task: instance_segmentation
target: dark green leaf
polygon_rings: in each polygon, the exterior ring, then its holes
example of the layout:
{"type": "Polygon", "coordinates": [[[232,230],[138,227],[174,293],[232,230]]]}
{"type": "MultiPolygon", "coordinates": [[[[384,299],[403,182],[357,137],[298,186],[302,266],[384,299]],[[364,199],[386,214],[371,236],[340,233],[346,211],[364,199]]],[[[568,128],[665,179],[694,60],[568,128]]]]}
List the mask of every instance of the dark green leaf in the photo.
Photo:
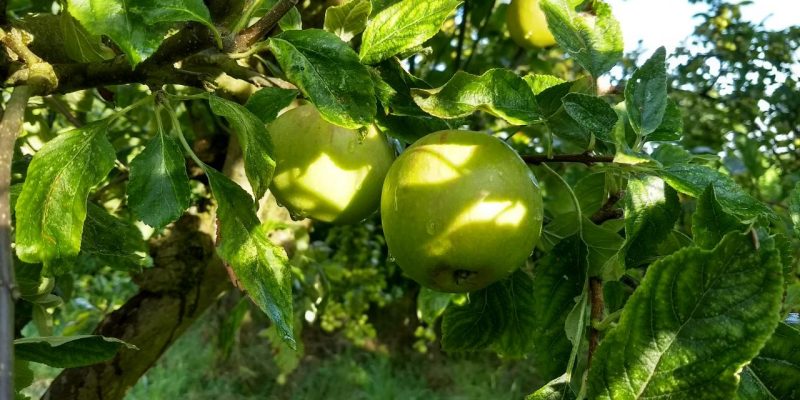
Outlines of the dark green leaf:
{"type": "Polygon", "coordinates": [[[223,321],[219,329],[218,338],[219,345],[223,353],[226,357],[229,356],[238,336],[239,330],[250,306],[250,301],[246,298],[242,298],[228,314],[223,321]]]}
{"type": "Polygon", "coordinates": [[[424,110],[432,115],[442,118],[456,118],[466,116],[478,110],[484,111],[501,118],[514,125],[526,125],[540,120],[540,115],[534,94],[526,82],[512,71],[504,69],[491,69],[479,77],[459,70],[444,86],[430,90],[420,89],[412,89],[412,95],[416,103],[424,110]]]}
{"type": "Polygon", "coordinates": [[[324,29],[339,36],[343,41],[348,42],[356,35],[361,32],[366,28],[368,18],[372,10],[372,4],[370,0],[351,0],[346,3],[338,6],[332,6],[326,9],[324,23],[324,29]]]}
{"type": "Polygon", "coordinates": [[[797,238],[800,238],[800,182],[798,182],[792,191],[789,196],[789,210],[792,222],[794,226],[794,231],[797,238]]]}
{"type": "Polygon", "coordinates": [[[133,5],[123,0],[67,0],[67,11],[90,33],[94,35],[105,35],[115,42],[127,57],[130,64],[134,67],[154,53],[161,43],[169,28],[168,24],[160,24],[148,25],[145,20],[140,14],[133,12],[133,5]]]}
{"type": "Polygon", "coordinates": [[[690,152],[679,146],[665,143],[660,145],[652,154],[653,159],[665,166],[669,166],[677,164],[684,164],[690,162],[692,158],[692,154],[690,152]]]}
{"type": "Polygon", "coordinates": [[[692,217],[692,233],[694,241],[700,248],[712,248],[716,246],[726,234],[732,231],[743,231],[746,225],[740,223],[738,219],[728,213],[722,208],[717,199],[716,191],[713,185],[709,185],[703,193],[697,200],[696,210],[692,217]]]}
{"type": "Polygon", "coordinates": [[[80,256],[81,264],[96,268],[107,266],[119,270],[138,271],[153,264],[148,254],[148,247],[137,227],[128,221],[120,219],[110,214],[104,209],[90,202],[84,227],[80,256]]]}
{"type": "Polygon", "coordinates": [[[128,188],[128,204],[134,214],[141,220],[150,226],[159,229],[176,220],[190,206],[190,182],[186,171],[185,160],[180,146],[174,138],[160,132],[149,142],[145,150],[130,162],[130,174],[128,188]]]}
{"type": "Polygon", "coordinates": [[[44,364],[58,368],[73,368],[95,364],[109,359],[115,356],[122,346],[132,350],[138,350],[137,347],[114,338],[92,335],[77,336],[36,337],[17,339],[14,342],[15,355],[20,359],[44,364]]]}
{"type": "Polygon", "coordinates": [[[217,247],[220,256],[236,275],[238,286],[246,292],[259,308],[266,313],[277,327],[283,340],[293,347],[297,345],[293,333],[291,278],[288,260],[284,249],[269,240],[267,226],[261,225],[255,212],[255,205],[251,197],[238,185],[212,168],[204,166],[214,197],[218,204],[217,212],[219,239],[217,247]]]}
{"type": "Polygon", "coordinates": [[[493,346],[494,350],[503,355],[520,357],[530,352],[534,345],[532,330],[540,323],[539,316],[531,312],[536,301],[534,294],[534,285],[532,279],[527,273],[518,270],[508,279],[501,282],[511,300],[506,306],[506,326],[503,332],[496,340],[493,346]]]}
{"type": "Polygon", "coordinates": [[[593,96],[576,93],[568,93],[562,100],[566,113],[585,129],[596,137],[596,138],[605,142],[613,143],[614,141],[610,134],[618,119],[617,113],[612,109],[610,105],[600,98],[593,96]]]}
{"type": "Polygon", "coordinates": [[[543,379],[554,379],[566,370],[572,346],[565,333],[566,317],[575,306],[575,298],[581,294],[585,282],[587,248],[576,235],[559,242],[546,256],[537,262],[534,269],[533,284],[534,302],[528,312],[537,319],[532,332],[533,346],[532,359],[543,379]]]}
{"type": "Polygon", "coordinates": [[[532,394],[526,397],[526,400],[575,400],[577,397],[570,387],[566,374],[554,379],[544,386],[532,394]]]}
{"type": "Polygon", "coordinates": [[[325,120],[341,126],[354,129],[372,123],[376,110],[376,101],[372,81],[368,70],[359,62],[358,57],[351,48],[334,34],[316,29],[310,29],[301,31],[288,31],[270,39],[270,46],[276,58],[289,79],[313,102],[325,120]]]}
{"type": "Polygon", "coordinates": [[[751,220],[760,216],[774,217],[773,211],[760,202],[749,195],[729,177],[715,170],[703,165],[687,164],[680,164],[667,167],[654,173],[661,177],[671,186],[679,192],[695,197],[699,197],[709,185],[713,184],[719,203],[729,212],[744,220],[751,220]]]}
{"type": "Polygon", "coordinates": [[[170,23],[192,21],[198,22],[208,27],[218,40],[218,44],[221,45],[220,35],[212,21],[210,13],[203,0],[137,0],[130,8],[131,11],[141,15],[147,25],[155,25],[161,23],[170,23]]]}
{"type": "Polygon", "coordinates": [[[417,310],[421,320],[429,325],[433,325],[436,319],[442,315],[455,295],[450,293],[445,293],[437,292],[427,288],[422,287],[417,297],[417,310]]]}
{"type": "Polygon", "coordinates": [[[76,256],[80,249],[88,194],[91,189],[102,181],[113,167],[116,155],[114,149],[106,137],[107,121],[99,121],[60,135],[46,144],[34,157],[28,170],[27,177],[16,206],[16,251],[20,260],[31,263],[43,262],[76,256]]]}
{"type": "Polygon", "coordinates": [[[616,231],[593,223],[585,216],[582,225],[582,236],[589,250],[587,261],[590,275],[599,275],[607,263],[618,254],[623,246],[626,242],[616,231]]]}
{"type": "Polygon", "coordinates": [[[265,124],[272,122],[278,115],[281,110],[289,106],[299,93],[296,89],[286,89],[275,87],[265,87],[260,89],[250,96],[245,106],[250,112],[256,116],[265,124]]]}
{"type": "Polygon", "coordinates": [[[363,34],[359,57],[364,64],[374,64],[420,45],[435,35],[440,29],[444,21],[462,1],[456,0],[431,0],[427,1],[403,0],[382,10],[369,21],[363,34]]]}
{"type": "Polygon", "coordinates": [[[623,48],[623,40],[621,31],[618,21],[614,18],[608,5],[601,1],[593,1],[594,15],[586,13],[577,13],[569,2],[565,0],[542,0],[540,6],[545,13],[549,28],[559,45],[571,55],[583,67],[596,77],[608,71],[622,58],[623,48]]]}
{"type": "Polygon", "coordinates": [[[639,69],[635,71],[625,87],[625,99],[629,120],[634,130],[642,136],[646,136],[652,133],[661,126],[667,107],[667,90],[665,57],[666,53],[665,47],[660,47],[639,69]]]}
{"type": "Polygon", "coordinates": [[[650,265],[644,279],[624,308],[618,324],[608,332],[595,353],[588,378],[588,399],[644,399],[662,397],[681,399],[732,399],[737,389],[739,370],[754,357],[770,336],[778,322],[782,290],[782,275],[778,251],[762,242],[758,251],[748,235],[731,233],[715,249],[685,248],[650,265]]]}
{"type": "Polygon", "coordinates": [[[428,83],[412,75],[405,70],[398,59],[394,58],[384,61],[377,65],[372,69],[376,89],[376,93],[384,109],[389,113],[395,115],[429,117],[431,116],[424,111],[415,103],[411,93],[412,88],[430,89],[432,87],[428,83]]]}
{"type": "Polygon", "coordinates": [[[64,49],[69,57],[75,61],[83,63],[88,62],[99,62],[114,58],[114,52],[103,44],[101,38],[97,35],[91,35],[67,12],[62,12],[59,18],[61,31],[64,38],[64,49]]]}
{"type": "Polygon", "coordinates": [[[234,102],[214,96],[209,96],[209,104],[212,112],[227,119],[238,139],[243,155],[245,171],[256,199],[260,199],[266,192],[271,182],[276,164],[272,157],[273,147],[269,135],[263,122],[246,108],[234,102]]]}
{"type": "Polygon", "coordinates": [[[772,336],[760,352],[742,372],[737,398],[741,400],[754,400],[795,399],[800,398],[800,353],[800,331],[784,323],[780,323],[772,336]]]}
{"type": "Polygon", "coordinates": [[[642,176],[640,177],[632,177],[628,182],[625,201],[625,229],[626,235],[625,252],[625,265],[629,268],[636,267],[651,260],[656,253],[658,244],[665,239],[672,230],[680,214],[681,208],[676,192],[671,188],[660,178],[651,176],[642,176]]]}
{"type": "Polygon", "coordinates": [[[583,215],[591,215],[600,209],[605,201],[608,194],[605,189],[606,175],[604,172],[600,172],[590,174],[584,177],[576,183],[573,189],[581,207],[581,211],[583,215]]]}
{"type": "Polygon", "coordinates": [[[377,124],[391,136],[410,144],[422,137],[433,132],[450,129],[447,123],[436,117],[426,116],[385,115],[381,113],[377,117],[377,124]]]}
{"type": "Polygon", "coordinates": [[[672,99],[668,99],[666,109],[660,125],[651,133],[645,138],[648,141],[677,141],[681,139],[683,131],[683,119],[680,110],[677,105],[672,99]]]}
{"type": "Polygon", "coordinates": [[[16,392],[20,392],[21,390],[30,386],[34,381],[34,374],[29,364],[29,362],[21,360],[17,357],[14,361],[14,388],[16,392]]]}

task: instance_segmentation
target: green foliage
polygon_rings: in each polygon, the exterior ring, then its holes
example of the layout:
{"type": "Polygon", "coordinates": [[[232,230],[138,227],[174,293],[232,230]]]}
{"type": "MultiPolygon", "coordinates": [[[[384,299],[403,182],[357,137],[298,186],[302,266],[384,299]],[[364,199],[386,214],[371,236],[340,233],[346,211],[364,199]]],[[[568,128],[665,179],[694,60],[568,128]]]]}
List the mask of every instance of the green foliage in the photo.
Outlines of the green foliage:
{"type": "Polygon", "coordinates": [[[278,115],[281,110],[290,105],[292,101],[296,98],[299,93],[297,90],[289,89],[285,89],[274,87],[264,87],[255,92],[249,98],[245,106],[252,114],[257,116],[263,123],[268,123],[273,121],[278,115]]]}
{"type": "Polygon", "coordinates": [[[649,176],[632,177],[628,181],[625,204],[625,222],[626,242],[624,248],[626,266],[630,268],[638,266],[653,256],[657,247],[671,232],[679,216],[680,208],[677,193],[660,178],[649,176]]]}
{"type": "Polygon", "coordinates": [[[713,248],[722,240],[726,233],[733,231],[743,231],[745,226],[737,219],[722,208],[716,196],[716,190],[713,185],[709,185],[697,201],[696,210],[692,218],[692,231],[694,243],[699,247],[707,249],[713,248]]]}
{"type": "Polygon", "coordinates": [[[798,396],[798,388],[796,384],[800,378],[800,330],[785,323],[780,323],[775,331],[759,353],[742,372],[737,398],[744,400],[777,399],[790,399],[798,396]]]}
{"type": "Polygon", "coordinates": [[[338,6],[332,6],[326,9],[324,24],[324,29],[339,36],[343,41],[348,42],[356,35],[360,33],[366,28],[367,24],[368,18],[372,11],[372,4],[371,0],[353,0],[338,6]]]}
{"type": "Polygon", "coordinates": [[[665,56],[667,51],[661,46],[639,69],[635,71],[625,87],[625,102],[629,120],[634,130],[641,136],[647,136],[660,127],[667,108],[667,90],[665,56]]]}
{"type": "Polygon", "coordinates": [[[790,197],[789,204],[789,208],[792,221],[794,225],[794,231],[797,237],[800,238],[800,182],[798,182],[793,191],[790,197]]]}
{"type": "Polygon", "coordinates": [[[123,347],[132,350],[138,350],[137,347],[117,339],[90,335],[76,336],[40,337],[18,339],[14,341],[14,350],[17,357],[22,360],[46,364],[54,367],[69,368],[91,365],[111,358],[123,347]]]}
{"type": "Polygon", "coordinates": [[[598,139],[607,142],[614,142],[610,135],[618,119],[617,113],[604,101],[597,97],[576,93],[570,93],[561,98],[564,106],[564,111],[587,131],[598,139]]]}

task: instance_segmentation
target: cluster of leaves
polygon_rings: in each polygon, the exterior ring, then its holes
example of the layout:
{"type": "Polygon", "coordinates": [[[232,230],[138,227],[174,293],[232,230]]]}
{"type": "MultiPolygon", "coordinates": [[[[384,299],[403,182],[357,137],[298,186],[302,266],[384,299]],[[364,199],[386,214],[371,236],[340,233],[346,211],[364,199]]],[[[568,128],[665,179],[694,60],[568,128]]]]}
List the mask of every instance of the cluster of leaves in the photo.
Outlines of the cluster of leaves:
{"type": "MultiPolygon", "coordinates": [[[[799,281],[792,250],[797,243],[786,226],[800,226],[800,185],[789,196],[787,212],[780,214],[749,194],[710,157],[690,152],[680,145],[685,131],[679,102],[669,99],[665,49],[658,49],[630,75],[621,96],[599,94],[596,81],[622,60],[623,47],[619,24],[604,1],[541,0],[551,31],[571,64],[559,76],[509,68],[519,61],[497,55],[480,41],[501,21],[506,5],[490,1],[470,2],[471,12],[458,0],[351,1],[326,10],[324,29],[303,29],[296,9],[280,21],[282,32],[252,47],[272,57],[262,65],[297,88],[262,87],[243,105],[197,89],[173,88],[138,94],[117,113],[103,106],[90,123],[60,134],[35,149],[12,191],[15,204],[15,248],[22,265],[38,269],[29,301],[43,308],[52,307],[51,289],[39,283],[73,272],[77,264],[135,271],[150,265],[142,230],[160,232],[211,193],[217,208],[218,254],[235,274],[236,283],[274,323],[269,336],[289,347],[297,346],[296,316],[318,310],[324,329],[347,325],[353,339],[372,336],[364,320],[351,318],[398,296],[386,287],[383,246],[373,228],[332,230],[325,244],[312,244],[310,251],[292,259],[268,236],[275,226],[258,220],[257,204],[267,191],[275,167],[267,124],[299,95],[316,105],[325,121],[355,129],[374,123],[397,139],[408,144],[435,130],[465,126],[495,131],[510,138],[525,137],[519,151],[551,155],[578,150],[590,164],[595,156],[607,156],[613,161],[594,169],[536,167],[545,195],[547,224],[532,264],[503,281],[463,298],[420,291],[421,320],[431,326],[441,317],[442,347],[446,352],[490,350],[509,356],[529,356],[549,383],[531,395],[532,399],[677,397],[750,398],[793,396],[796,358],[800,331],[782,321],[797,308],[799,281]],[[242,150],[246,182],[237,183],[197,156],[180,119],[197,102],[226,123],[242,150]],[[442,80],[449,40],[441,28],[458,20],[477,34],[469,52],[457,55],[455,65],[465,67],[442,80]],[[117,141],[120,121],[144,108],[154,117],[143,134],[145,146],[117,141]],[[98,201],[115,178],[129,183],[114,203],[98,201]],[[293,308],[292,287],[303,287],[299,310],[293,308]],[[472,74],[466,64],[485,49],[488,55],[470,64],[481,73],[472,74]],[[623,219],[609,212],[622,197],[623,219]],[[185,158],[192,158],[198,173],[187,173],[185,158]]],[[[93,2],[67,1],[60,15],[71,27],[82,62],[108,58],[100,34],[109,37],[133,67],[152,56],[176,22],[203,22],[217,38],[221,37],[202,1],[137,2],[97,1],[109,7],[92,7],[93,2]]],[[[109,338],[21,339],[20,359],[46,362],[40,341],[57,348],[89,341],[95,358],[58,366],[76,366],[108,357],[109,338]]],[[[234,34],[270,7],[256,0],[232,26],[234,34]]],[[[765,120],[781,122],[784,114],[765,120]]]]}

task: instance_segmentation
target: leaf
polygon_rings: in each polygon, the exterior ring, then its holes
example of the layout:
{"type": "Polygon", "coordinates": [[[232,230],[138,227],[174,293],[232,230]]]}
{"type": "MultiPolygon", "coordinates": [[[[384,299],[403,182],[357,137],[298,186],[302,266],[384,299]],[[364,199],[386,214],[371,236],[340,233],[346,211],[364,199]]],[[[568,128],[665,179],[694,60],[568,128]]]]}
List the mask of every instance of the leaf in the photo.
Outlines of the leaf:
{"type": "Polygon", "coordinates": [[[653,132],[646,136],[646,141],[677,141],[681,139],[683,131],[683,120],[680,110],[675,102],[671,99],[667,99],[667,106],[660,125],[653,132]]]}
{"type": "Polygon", "coordinates": [[[562,100],[566,113],[585,129],[599,139],[605,142],[613,143],[614,141],[610,134],[614,127],[618,119],[617,113],[612,109],[610,105],[600,98],[593,96],[576,93],[568,93],[562,100]]]}
{"type": "Polygon", "coordinates": [[[369,21],[363,34],[359,58],[365,64],[374,64],[422,44],[436,34],[440,29],[444,21],[462,1],[456,0],[431,0],[427,1],[403,0],[382,10],[369,21]]]}
{"type": "Polygon", "coordinates": [[[372,11],[372,4],[370,0],[351,0],[344,4],[327,8],[325,12],[324,29],[339,36],[343,41],[348,42],[356,35],[361,32],[366,28],[368,18],[372,11]]]}
{"type": "Polygon", "coordinates": [[[270,137],[263,122],[246,108],[234,102],[211,95],[209,99],[209,104],[213,113],[226,118],[237,138],[243,154],[245,172],[254,194],[256,200],[261,199],[268,189],[272,179],[276,164],[272,157],[273,147],[270,137]]]}
{"type": "Polygon", "coordinates": [[[374,83],[375,81],[376,93],[382,106],[387,112],[395,115],[429,117],[431,116],[424,111],[416,104],[412,95],[412,88],[430,89],[431,87],[427,82],[412,75],[405,70],[398,59],[393,58],[382,62],[371,69],[374,83]]]}
{"type": "Polygon", "coordinates": [[[454,294],[437,292],[427,288],[422,287],[417,297],[417,314],[420,320],[429,325],[433,325],[436,319],[442,315],[455,296],[454,294]]]}
{"type": "Polygon", "coordinates": [[[80,249],[88,195],[90,190],[102,181],[113,167],[116,156],[114,149],[106,137],[107,121],[103,120],[62,134],[49,142],[33,157],[22,192],[17,202],[16,213],[16,250],[19,258],[27,263],[47,262],[60,258],[76,257],[80,249]]]}
{"type": "Polygon", "coordinates": [[[732,231],[743,231],[746,225],[740,223],[738,219],[725,211],[718,202],[715,189],[713,185],[709,185],[697,201],[696,210],[692,217],[692,233],[694,242],[701,248],[712,248],[716,246],[726,234],[732,231]]]}
{"type": "Polygon", "coordinates": [[[392,115],[385,115],[381,113],[376,116],[378,125],[380,126],[381,130],[385,130],[387,134],[409,144],[426,135],[433,132],[450,129],[449,125],[439,118],[431,116],[424,117],[418,116],[392,115]]]}
{"type": "Polygon", "coordinates": [[[220,34],[212,21],[210,13],[203,0],[137,0],[130,8],[131,11],[142,16],[147,25],[155,25],[161,23],[170,23],[192,21],[198,22],[208,27],[215,37],[219,48],[223,47],[220,34]]]}
{"type": "Polygon", "coordinates": [[[636,267],[651,260],[652,256],[656,254],[657,247],[671,232],[680,215],[681,209],[677,193],[660,178],[651,176],[633,176],[628,182],[625,201],[625,231],[627,239],[625,245],[625,265],[629,268],[636,267]]]}
{"type": "Polygon", "coordinates": [[[442,324],[442,348],[446,351],[453,352],[482,350],[494,346],[499,352],[510,355],[523,355],[532,345],[531,329],[536,322],[535,316],[526,310],[531,309],[534,298],[531,279],[525,272],[518,271],[509,278],[491,285],[484,289],[470,293],[468,302],[463,305],[451,304],[444,312],[442,324]]]}
{"type": "Polygon", "coordinates": [[[739,370],[757,354],[775,328],[778,321],[782,291],[780,256],[772,246],[762,243],[760,250],[756,250],[749,236],[732,232],[715,249],[685,248],[650,265],[644,279],[631,297],[623,310],[618,324],[608,332],[595,353],[588,379],[588,399],[641,399],[658,397],[680,399],[732,399],[737,388],[739,370]]]}
{"type": "Polygon", "coordinates": [[[574,400],[578,398],[570,388],[566,373],[554,379],[544,386],[532,394],[526,397],[526,400],[574,400]]]}
{"type": "Polygon", "coordinates": [[[347,128],[355,129],[372,123],[376,112],[376,102],[374,88],[368,71],[365,66],[361,65],[355,52],[334,34],[316,29],[310,29],[301,31],[288,31],[270,39],[270,46],[281,67],[289,79],[299,88],[302,93],[311,99],[326,121],[347,128]]]}
{"type": "Polygon", "coordinates": [[[568,83],[562,79],[555,76],[550,75],[536,74],[528,74],[522,78],[528,83],[535,95],[538,95],[548,88],[561,84],[568,83]]]}
{"type": "Polygon", "coordinates": [[[87,217],[84,225],[83,238],[79,257],[82,265],[88,265],[94,268],[108,266],[115,269],[135,272],[152,265],[152,260],[148,254],[148,247],[137,227],[128,221],[115,217],[99,206],[89,202],[87,210],[87,217]]]}
{"type": "Polygon", "coordinates": [[[681,146],[663,143],[659,145],[659,146],[652,154],[653,159],[665,166],[669,166],[677,164],[684,164],[689,163],[692,159],[692,154],[681,146]]]}
{"type": "Polygon", "coordinates": [[[695,197],[699,197],[709,185],[713,185],[719,202],[727,211],[735,215],[741,220],[751,220],[761,216],[775,218],[773,211],[760,202],[749,195],[729,177],[715,170],[703,165],[687,164],[678,164],[656,171],[655,174],[659,176],[675,189],[680,192],[695,197]]]}
{"type": "Polygon", "coordinates": [[[266,124],[271,122],[276,119],[280,111],[289,106],[299,93],[299,91],[292,89],[286,89],[275,87],[263,87],[254,93],[249,97],[245,106],[251,113],[260,119],[262,123],[266,124]]]}
{"type": "MultiPolygon", "coordinates": [[[[297,8],[298,7],[292,7],[278,22],[279,27],[282,31],[297,30],[302,30],[302,16],[297,8]]],[[[253,12],[252,17],[259,18],[263,16],[272,8],[277,4],[279,0],[254,0],[260,3],[253,12]]]]}
{"type": "Polygon", "coordinates": [[[630,124],[636,132],[642,136],[646,136],[652,133],[661,126],[667,107],[667,89],[665,57],[667,52],[664,47],[660,47],[654,53],[640,68],[635,71],[625,87],[625,102],[630,124]]]}
{"type": "Polygon", "coordinates": [[[29,362],[21,360],[17,357],[14,361],[14,368],[13,372],[14,382],[14,388],[16,393],[19,394],[23,389],[28,387],[33,384],[34,380],[34,373],[30,366],[29,362]]]}
{"type": "Polygon", "coordinates": [[[623,40],[621,30],[618,22],[612,15],[610,6],[601,1],[593,1],[593,8],[596,15],[575,12],[573,7],[565,0],[542,0],[540,6],[545,13],[549,29],[562,49],[566,50],[582,67],[589,71],[592,76],[597,77],[608,71],[622,58],[623,48],[623,40]]]}
{"type": "Polygon", "coordinates": [[[756,400],[795,399],[800,397],[800,388],[797,384],[800,380],[800,331],[785,323],[780,323],[775,331],[760,352],[742,372],[740,385],[736,397],[741,400],[756,400]]]}
{"type": "Polygon", "coordinates": [[[204,166],[217,206],[219,240],[217,246],[218,253],[223,260],[235,273],[238,286],[243,289],[259,308],[266,313],[277,327],[283,340],[294,349],[296,345],[293,331],[291,277],[287,256],[283,248],[271,242],[265,225],[261,225],[255,212],[255,205],[251,197],[238,185],[212,168],[204,166]]]}
{"type": "Polygon", "coordinates": [[[575,306],[575,298],[581,294],[585,282],[587,248],[576,235],[559,242],[547,255],[537,262],[534,268],[533,285],[534,301],[528,312],[537,319],[532,331],[533,349],[531,355],[532,361],[544,380],[554,379],[566,370],[572,346],[565,333],[566,317],[575,306]]]}
{"type": "Polygon", "coordinates": [[[799,181],[791,192],[789,196],[789,211],[792,222],[794,226],[794,231],[797,238],[800,238],[800,183],[799,181]]]}
{"type": "Polygon", "coordinates": [[[169,28],[167,24],[148,25],[143,17],[133,11],[131,3],[124,0],[67,0],[67,11],[90,33],[94,35],[105,35],[115,42],[127,57],[130,64],[134,67],[154,53],[161,43],[169,28]]]}
{"type": "Polygon", "coordinates": [[[149,143],[145,150],[130,162],[130,172],[128,188],[128,203],[134,215],[150,226],[159,229],[176,220],[190,205],[191,188],[185,165],[185,160],[180,146],[174,138],[163,133],[159,132],[149,143]]]}
{"type": "Polygon", "coordinates": [[[97,36],[89,34],[67,11],[61,13],[59,19],[61,31],[64,39],[63,43],[66,54],[75,61],[83,63],[104,61],[114,57],[114,52],[103,44],[101,38],[97,36]]]}
{"type": "Polygon", "coordinates": [[[526,82],[512,71],[504,69],[491,69],[479,77],[459,70],[444,86],[430,90],[422,89],[412,89],[411,93],[414,100],[421,108],[430,114],[442,118],[455,118],[467,116],[476,111],[481,110],[504,119],[513,125],[526,125],[540,120],[541,116],[538,110],[535,96],[526,82]]]}
{"type": "Polygon", "coordinates": [[[119,339],[93,335],[76,336],[33,337],[14,340],[14,349],[16,357],[20,359],[44,364],[58,368],[73,368],[95,364],[109,359],[115,356],[121,347],[133,350],[138,350],[138,348],[119,339]]]}
{"type": "Polygon", "coordinates": [[[546,120],[547,127],[552,133],[562,139],[581,148],[588,148],[591,143],[592,133],[587,130],[566,112],[562,99],[569,94],[582,92],[586,86],[586,81],[582,79],[574,81],[556,84],[545,89],[535,96],[542,115],[546,120]]]}

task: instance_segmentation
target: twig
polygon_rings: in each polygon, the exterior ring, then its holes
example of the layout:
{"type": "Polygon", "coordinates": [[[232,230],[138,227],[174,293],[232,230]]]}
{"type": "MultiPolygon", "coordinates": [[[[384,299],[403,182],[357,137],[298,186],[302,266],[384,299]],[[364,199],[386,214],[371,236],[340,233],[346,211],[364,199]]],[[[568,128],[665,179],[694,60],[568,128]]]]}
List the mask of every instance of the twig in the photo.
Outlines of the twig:
{"type": "Polygon", "coordinates": [[[547,162],[572,163],[582,163],[588,166],[597,163],[609,163],[613,162],[614,156],[594,155],[587,153],[580,154],[571,154],[553,155],[551,158],[546,155],[523,155],[521,156],[526,163],[531,164],[541,164],[547,162]]]}
{"type": "Polygon", "coordinates": [[[280,0],[261,18],[253,25],[241,31],[234,40],[232,52],[240,52],[249,47],[260,39],[276,26],[280,19],[292,9],[297,4],[299,0],[280,0]]]}
{"type": "Polygon", "coordinates": [[[63,115],[72,125],[76,127],[80,127],[84,125],[82,121],[81,121],[73,114],[68,105],[58,98],[53,96],[48,96],[43,99],[48,105],[63,115]]]}
{"type": "Polygon", "coordinates": [[[17,293],[14,277],[13,259],[11,253],[10,198],[11,166],[14,150],[14,143],[23,123],[27,103],[33,91],[30,86],[18,86],[14,90],[7,104],[0,126],[0,399],[14,399],[13,358],[14,323],[14,304],[17,293]]]}
{"type": "Polygon", "coordinates": [[[462,20],[459,28],[457,44],[455,58],[453,64],[453,70],[457,70],[460,68],[463,50],[465,35],[467,28],[467,19],[469,11],[469,0],[464,0],[462,12],[462,20]]]}
{"type": "Polygon", "coordinates": [[[606,221],[622,217],[623,211],[619,208],[613,206],[619,201],[623,194],[623,192],[619,192],[617,193],[611,193],[606,201],[601,208],[590,217],[590,220],[594,223],[599,225],[606,221]]]}

